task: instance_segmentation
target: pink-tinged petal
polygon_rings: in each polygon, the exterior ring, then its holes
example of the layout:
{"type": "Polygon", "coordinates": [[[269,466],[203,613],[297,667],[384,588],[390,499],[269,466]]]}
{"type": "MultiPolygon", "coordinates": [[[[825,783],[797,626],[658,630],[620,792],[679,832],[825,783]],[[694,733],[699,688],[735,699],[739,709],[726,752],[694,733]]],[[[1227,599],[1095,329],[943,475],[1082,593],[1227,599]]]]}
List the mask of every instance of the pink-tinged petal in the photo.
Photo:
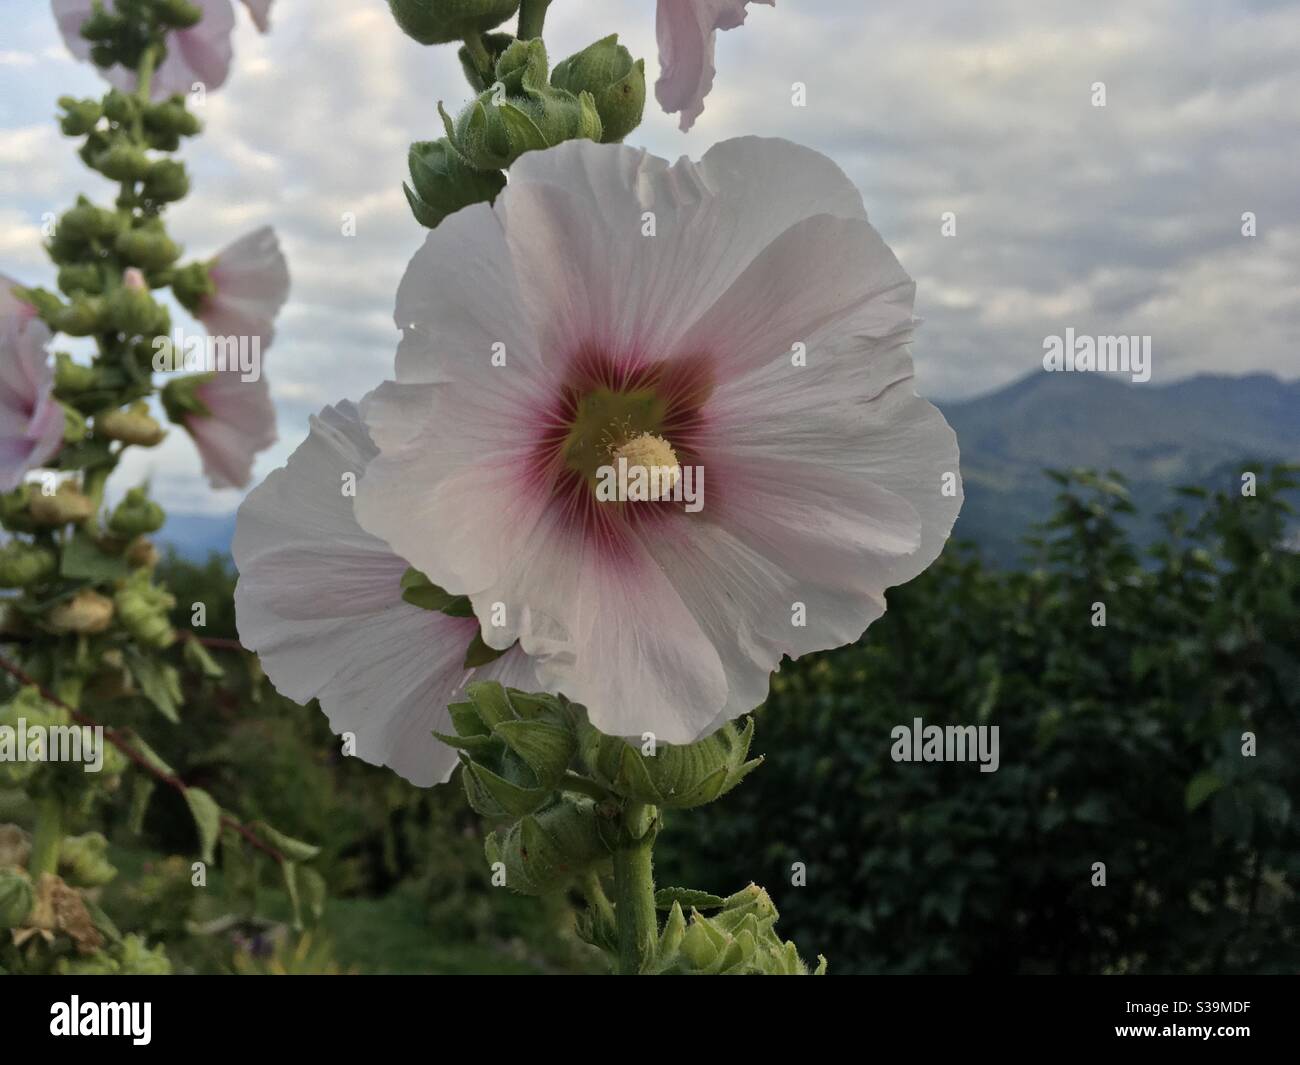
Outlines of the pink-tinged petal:
{"type": "Polygon", "coordinates": [[[264,34],[269,31],[269,16],[272,0],[243,0],[244,5],[247,9],[260,32],[264,34]]]}
{"type": "MultiPolygon", "coordinates": [[[[203,11],[203,19],[192,28],[170,32],[166,39],[167,55],[154,73],[151,83],[151,98],[160,100],[172,95],[189,93],[197,82],[209,91],[218,88],[226,81],[233,54],[231,38],[235,22],[231,0],[193,0],[203,11]]],[[[52,7],[64,42],[76,59],[90,61],[91,44],[80,35],[80,28],[93,9],[93,0],[52,0],[52,7]]],[[[125,91],[135,91],[137,78],[134,72],[119,65],[99,72],[112,85],[125,91]]],[[[104,7],[111,12],[114,6],[112,0],[104,0],[104,7]]]]}
{"type": "Polygon", "coordinates": [[[714,64],[716,31],[732,29],[745,23],[747,2],[764,3],[773,7],[776,0],[659,0],[657,11],[657,32],[661,73],[655,87],[657,101],[666,113],[680,112],[680,129],[684,132],[690,129],[704,109],[704,99],[712,89],[716,72],[714,64]]]}
{"type": "Polygon", "coordinates": [[[665,164],[631,148],[574,142],[520,159],[497,203],[460,212],[431,235],[402,282],[398,379],[372,394],[362,412],[381,453],[370,463],[354,508],[358,522],[450,592],[470,595],[488,643],[503,649],[517,639],[546,685],[582,703],[605,732],[687,742],[762,701],[780,659],[851,642],[884,610],[886,589],[911,578],[934,559],[948,535],[961,503],[955,438],[937,411],[914,395],[910,354],[913,283],[866,219],[859,197],[835,166],[786,142],[747,139],[720,146],[699,163],[665,164]],[[703,509],[675,502],[601,503],[592,490],[594,464],[625,436],[629,410],[686,466],[705,471],[703,509]],[[496,333],[520,359],[494,367],[484,349],[496,333]],[[467,248],[477,264],[465,278],[456,250],[467,248]],[[647,212],[657,229],[642,236],[647,212]],[[502,606],[506,624],[490,626],[502,606]]]}
{"type": "Polygon", "coordinates": [[[27,472],[46,463],[62,446],[65,421],[62,407],[52,396],[53,371],[49,364],[46,346],[51,335],[43,323],[24,314],[19,304],[19,310],[0,321],[0,491],[9,491],[21,484],[27,472]]]}
{"type": "Polygon", "coordinates": [[[257,338],[263,352],[269,347],[274,337],[274,321],[287,299],[290,286],[288,267],[274,229],[263,227],[240,238],[217,254],[209,271],[217,291],[205,299],[197,315],[213,336],[257,338]]]}
{"type": "Polygon", "coordinates": [[[184,426],[194,439],[209,482],[213,488],[244,487],[248,483],[256,454],[274,444],[277,439],[275,411],[265,376],[246,382],[237,371],[213,372],[211,379],[195,388],[195,396],[209,409],[210,415],[191,414],[185,417],[184,426]]]}
{"type": "Polygon", "coordinates": [[[0,330],[11,326],[20,329],[36,317],[36,308],[18,297],[12,290],[21,284],[5,275],[0,273],[0,330]]]}
{"type": "Polygon", "coordinates": [[[362,531],[352,515],[352,497],[344,491],[345,475],[361,480],[375,451],[353,403],[342,403],[312,419],[309,435],[287,463],[250,494],[240,509],[232,550],[240,574],[235,597],[239,633],[244,645],[257,652],[277,691],[300,703],[317,697],[335,732],[355,735],[357,754],[365,761],[388,766],[422,787],[445,781],[457,763],[456,753],[433,737],[432,732],[453,733],[446,706],[459,698],[469,680],[492,680],[533,691],[539,683],[528,659],[516,647],[488,665],[470,670],[463,668],[464,655],[477,629],[477,621],[419,609],[401,600],[400,579],[408,565],[382,541],[362,531]]]}

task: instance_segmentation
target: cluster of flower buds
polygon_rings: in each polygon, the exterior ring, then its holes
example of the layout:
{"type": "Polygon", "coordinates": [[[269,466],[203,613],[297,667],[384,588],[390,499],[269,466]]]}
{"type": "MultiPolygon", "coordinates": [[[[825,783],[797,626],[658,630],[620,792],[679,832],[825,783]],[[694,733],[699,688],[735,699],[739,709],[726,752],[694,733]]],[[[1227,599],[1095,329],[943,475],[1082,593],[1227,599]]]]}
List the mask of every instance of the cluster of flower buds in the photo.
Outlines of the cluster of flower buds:
{"type": "Polygon", "coordinates": [[[730,722],[701,741],[688,745],[655,744],[652,737],[639,746],[619,738],[604,735],[583,719],[579,724],[579,749],[582,762],[595,781],[607,789],[634,801],[661,807],[691,808],[711,802],[730,791],[763,762],[762,758],[747,760],[754,729],[752,718],[747,718],[741,728],[730,722]]]}
{"type": "Polygon", "coordinates": [[[828,963],[821,956],[816,970],[810,970],[793,943],[781,940],[774,929],[779,915],[767,891],[753,884],[726,899],[679,889],[665,889],[656,893],[656,907],[669,911],[648,972],[660,974],[737,975],[824,975],[828,963]],[[703,910],[717,910],[708,917],[703,910]],[[687,920],[684,907],[691,911],[687,920]]]}
{"type": "Polygon", "coordinates": [[[389,0],[398,25],[414,39],[425,45],[464,40],[476,42],[476,48],[462,47],[459,54],[467,79],[477,95],[454,119],[439,105],[447,137],[413,144],[408,159],[412,183],[404,188],[413,213],[420,223],[433,229],[451,213],[472,204],[492,201],[506,183],[502,171],[523,153],[579,138],[607,143],[620,141],[640,124],[646,96],[644,60],[634,60],[613,34],[559,63],[548,78],[549,59],[541,38],[489,32],[517,12],[519,0],[389,0]]]}

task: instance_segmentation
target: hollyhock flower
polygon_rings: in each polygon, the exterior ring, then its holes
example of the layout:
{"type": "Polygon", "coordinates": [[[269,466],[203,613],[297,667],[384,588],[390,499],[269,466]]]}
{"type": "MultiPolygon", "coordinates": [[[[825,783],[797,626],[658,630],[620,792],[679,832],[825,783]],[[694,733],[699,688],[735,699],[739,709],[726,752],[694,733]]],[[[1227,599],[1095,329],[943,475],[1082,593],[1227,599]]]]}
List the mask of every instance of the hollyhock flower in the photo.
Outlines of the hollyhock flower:
{"type": "MultiPolygon", "coordinates": [[[[172,95],[188,93],[197,81],[210,90],[219,88],[226,80],[233,55],[232,36],[235,25],[235,15],[231,0],[191,0],[204,12],[201,21],[187,29],[171,31],[166,37],[167,55],[154,73],[151,84],[151,97],[160,100],[172,95]]],[[[78,60],[89,61],[92,44],[81,36],[81,27],[92,12],[95,0],[52,0],[53,11],[66,45],[78,60]]],[[[137,85],[136,73],[119,65],[100,71],[109,83],[125,91],[134,91],[137,85]]],[[[243,0],[257,27],[264,33],[268,29],[270,0],[243,0]]],[[[103,0],[104,8],[111,12],[114,7],[113,0],[103,0]]]]}
{"type": "Polygon", "coordinates": [[[49,329],[37,318],[35,309],[12,293],[16,283],[0,274],[0,491],[9,491],[20,485],[28,470],[41,466],[58,451],[62,443],[65,425],[64,410],[52,395],[53,371],[49,364],[46,346],[50,338],[49,329]]]}
{"type": "Polygon", "coordinates": [[[245,381],[237,370],[227,370],[177,379],[164,388],[163,401],[173,421],[183,426],[194,440],[210,485],[215,489],[247,486],[255,455],[277,441],[275,412],[265,376],[245,381]]]}
{"type": "Polygon", "coordinates": [[[666,113],[680,112],[680,129],[687,132],[703,111],[703,101],[712,88],[715,72],[714,62],[716,31],[732,29],[745,23],[747,2],[764,3],[774,7],[775,0],[659,0],[656,21],[661,71],[655,87],[656,97],[666,113]]]}
{"type": "Polygon", "coordinates": [[[364,532],[355,522],[351,496],[343,491],[345,474],[360,478],[376,452],[354,404],[345,401],[312,417],[309,435],[288,461],[249,495],[239,510],[232,552],[240,575],[235,594],[238,627],[242,644],[259,653],[266,672],[280,693],[301,704],[318,697],[334,731],[356,735],[356,753],[367,762],[389,766],[414,783],[424,787],[446,780],[457,763],[456,752],[431,734],[454,732],[447,709],[470,680],[491,680],[532,691],[538,686],[531,665],[517,647],[489,664],[466,670],[462,664],[479,622],[424,609],[403,601],[400,582],[408,566],[384,542],[364,532]]]}
{"type": "Polygon", "coordinates": [[[486,642],[501,649],[517,639],[546,687],[585,705],[593,724],[609,735],[653,733],[664,743],[687,743],[762,702],[780,660],[852,642],[885,610],[884,589],[912,579],[938,556],[960,508],[957,440],[938,411],[914,393],[910,352],[914,285],[867,219],[858,191],[829,159],[785,141],[743,137],[714,146],[700,162],[668,163],[626,146],[574,141],[520,158],[496,204],[463,208],[430,233],[398,289],[396,379],[370,395],[362,410],[379,452],[361,481],[355,510],[360,523],[446,591],[470,596],[482,622],[504,609],[505,626],[483,625],[486,642]],[[597,498],[603,472],[621,458],[695,474],[700,507],[675,490],[611,503],[597,498]]]}
{"type": "Polygon", "coordinates": [[[287,264],[274,230],[269,227],[263,227],[238,239],[221,251],[210,264],[209,274],[214,290],[203,298],[195,314],[213,336],[258,338],[262,351],[269,347],[274,337],[274,321],[288,296],[290,281],[287,264]]]}

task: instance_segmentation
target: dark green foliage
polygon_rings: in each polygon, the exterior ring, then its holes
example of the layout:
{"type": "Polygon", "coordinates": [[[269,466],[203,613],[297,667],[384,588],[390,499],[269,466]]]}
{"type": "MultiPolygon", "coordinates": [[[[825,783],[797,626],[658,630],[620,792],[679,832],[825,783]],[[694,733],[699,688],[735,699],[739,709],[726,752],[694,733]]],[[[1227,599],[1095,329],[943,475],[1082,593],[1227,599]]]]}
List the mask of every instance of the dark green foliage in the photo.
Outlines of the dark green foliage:
{"type": "Polygon", "coordinates": [[[1292,972],[1300,961],[1300,827],[1290,799],[1300,783],[1300,671],[1296,657],[1300,556],[1282,546],[1292,471],[1261,473],[1256,497],[1193,491],[1198,519],[1166,515],[1166,537],[1142,564],[1122,525],[1131,504],[1118,478],[1058,473],[1057,513],[1034,543],[1036,562],[1028,572],[996,573],[966,550],[950,548],[930,572],[889,594],[889,610],[858,645],[785,665],[758,720],[755,749],[768,759],[752,783],[710,807],[670,819],[660,845],[663,877],[717,889],[753,877],[766,884],[782,914],[783,928],[805,954],[826,951],[836,972],[1292,972]],[[918,717],[928,724],[998,724],[1001,769],[984,775],[975,763],[894,763],[889,731],[918,717]],[[1093,862],[1106,862],[1107,886],[1091,886],[1093,862]],[[795,861],[807,866],[807,887],[790,886],[795,861]],[[1243,732],[1257,736],[1258,755],[1242,757],[1243,732]],[[1106,627],[1092,625],[1097,602],[1106,604],[1106,627]]]}

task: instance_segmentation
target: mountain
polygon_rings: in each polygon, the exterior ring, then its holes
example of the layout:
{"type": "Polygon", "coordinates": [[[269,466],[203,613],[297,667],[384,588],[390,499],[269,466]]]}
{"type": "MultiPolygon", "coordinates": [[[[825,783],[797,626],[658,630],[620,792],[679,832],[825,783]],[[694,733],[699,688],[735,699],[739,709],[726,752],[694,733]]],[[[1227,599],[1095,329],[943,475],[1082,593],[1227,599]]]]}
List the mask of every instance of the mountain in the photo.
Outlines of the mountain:
{"type": "MultiPolygon", "coordinates": [[[[1152,516],[1178,500],[1171,489],[1182,484],[1235,488],[1247,459],[1264,463],[1300,460],[1300,384],[1261,374],[1243,376],[1203,375],[1166,385],[1130,384],[1100,374],[1039,372],[997,391],[969,400],[939,404],[958,436],[966,498],[954,535],[977,541],[991,560],[1010,566],[1021,558],[1020,538],[1052,512],[1056,486],[1041,472],[1046,468],[1086,467],[1118,470],[1127,477],[1140,516],[1134,529],[1139,541],[1148,541],[1159,529],[1152,516]]],[[[210,551],[228,553],[234,529],[234,515],[179,514],[171,516],[160,538],[189,559],[204,560],[210,551]]]]}
{"type": "Polygon", "coordinates": [[[1056,487],[1042,472],[1044,468],[1084,467],[1119,470],[1126,478],[1140,515],[1133,530],[1141,543],[1150,539],[1158,528],[1152,516],[1175,503],[1174,487],[1191,483],[1213,488],[1236,487],[1248,461],[1261,464],[1300,460],[1300,384],[1261,374],[1243,376],[1203,375],[1166,385],[1134,384],[1099,374],[1039,372],[992,393],[966,401],[939,404],[958,436],[966,500],[954,534],[978,542],[992,560],[1009,565],[1021,557],[1020,539],[1033,523],[1051,514],[1056,487]]]}

